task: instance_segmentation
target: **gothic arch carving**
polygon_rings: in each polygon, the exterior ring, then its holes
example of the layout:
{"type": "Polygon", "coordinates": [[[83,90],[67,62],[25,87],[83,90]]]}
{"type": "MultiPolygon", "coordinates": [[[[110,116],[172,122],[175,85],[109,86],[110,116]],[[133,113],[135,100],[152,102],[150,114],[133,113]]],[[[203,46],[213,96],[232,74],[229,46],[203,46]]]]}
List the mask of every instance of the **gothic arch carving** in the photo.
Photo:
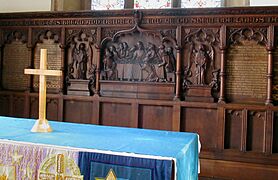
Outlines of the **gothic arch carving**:
{"type": "Polygon", "coordinates": [[[240,42],[243,40],[253,40],[257,42],[258,44],[263,45],[267,45],[267,28],[262,27],[260,28],[232,28],[228,29],[228,42],[230,45],[234,45],[241,44],[240,42]]]}
{"type": "Polygon", "coordinates": [[[68,53],[67,58],[68,56],[68,69],[67,78],[70,79],[76,79],[87,80],[92,78],[92,76],[95,76],[94,71],[96,65],[95,65],[93,61],[94,47],[93,47],[96,42],[96,30],[94,29],[88,29],[86,30],[68,30],[67,32],[68,36],[67,37],[68,53]]]}
{"type": "Polygon", "coordinates": [[[154,82],[175,82],[176,45],[176,41],[173,37],[175,34],[175,30],[168,29],[160,30],[156,30],[146,29],[140,26],[143,17],[142,12],[135,11],[134,18],[135,25],[130,29],[114,32],[112,38],[110,32],[109,36],[104,38],[101,43],[102,54],[101,57],[101,79],[106,80],[131,81],[154,82]]]}
{"type": "Polygon", "coordinates": [[[219,67],[216,66],[216,49],[219,45],[219,29],[185,29],[184,34],[185,32],[184,40],[183,42],[185,46],[189,48],[186,60],[185,61],[183,87],[183,89],[187,89],[188,85],[205,86],[210,86],[218,90],[219,84],[219,67]]]}

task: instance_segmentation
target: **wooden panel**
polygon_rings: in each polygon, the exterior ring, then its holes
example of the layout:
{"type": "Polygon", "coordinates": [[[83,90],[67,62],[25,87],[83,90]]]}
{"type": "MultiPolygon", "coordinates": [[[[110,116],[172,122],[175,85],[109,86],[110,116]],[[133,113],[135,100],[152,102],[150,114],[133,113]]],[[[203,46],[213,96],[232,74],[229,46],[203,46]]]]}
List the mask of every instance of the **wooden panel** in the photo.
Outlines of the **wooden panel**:
{"type": "Polygon", "coordinates": [[[84,12],[40,13],[16,13],[0,14],[0,44],[2,44],[0,70],[0,114],[21,117],[37,117],[38,103],[32,87],[38,82],[29,76],[22,80],[17,67],[37,67],[39,60],[38,49],[49,48],[49,69],[60,69],[64,72],[62,78],[48,81],[48,89],[55,89],[55,94],[48,90],[48,118],[76,122],[155,129],[198,132],[202,145],[201,157],[206,158],[206,164],[202,158],[201,178],[214,179],[246,179],[250,178],[267,179],[277,176],[278,130],[278,112],[277,99],[278,89],[277,50],[278,38],[277,19],[278,9],[267,7],[248,8],[189,9],[185,11],[181,9],[153,10],[140,10],[134,14],[134,10],[84,12]],[[264,103],[267,96],[270,103],[272,79],[275,105],[267,107],[264,103]],[[272,50],[274,51],[273,60],[273,77],[272,74],[272,50]],[[272,131],[272,112],[275,112],[272,131]],[[216,103],[219,96],[221,101],[227,103],[216,103]],[[86,46],[86,52],[78,52],[84,49],[84,42],[86,46]],[[16,90],[25,92],[15,92],[8,89],[16,90]]]}
{"type": "Polygon", "coordinates": [[[131,104],[112,103],[108,103],[104,102],[106,103],[101,103],[100,110],[100,121],[102,125],[115,126],[120,126],[131,127],[131,104]]]}
{"type": "Polygon", "coordinates": [[[212,149],[216,149],[217,145],[217,111],[213,109],[209,109],[191,108],[182,108],[181,125],[181,131],[192,132],[198,133],[200,136],[200,140],[202,145],[202,149],[205,150],[212,149]],[[201,111],[202,113],[199,112],[201,111]]]}
{"type": "Polygon", "coordinates": [[[247,140],[246,149],[247,151],[264,152],[265,131],[266,121],[266,116],[265,112],[260,112],[250,111],[248,112],[247,129],[247,140]]]}
{"type": "Polygon", "coordinates": [[[101,81],[101,94],[102,96],[115,97],[134,98],[145,99],[157,99],[172,100],[174,97],[174,83],[154,83],[134,82],[123,82],[117,81],[119,82],[107,81],[101,81]]]}
{"type": "Polygon", "coordinates": [[[1,95],[0,98],[0,115],[4,116],[8,116],[9,114],[9,106],[10,100],[8,95],[1,95]]]}
{"type": "Polygon", "coordinates": [[[212,177],[218,179],[224,179],[245,180],[270,180],[275,179],[278,175],[278,170],[277,166],[273,166],[269,165],[261,164],[245,163],[228,161],[214,160],[205,159],[201,159],[200,161],[201,167],[201,172],[200,176],[208,177],[212,177]]]}
{"type": "MultiPolygon", "coordinates": [[[[58,99],[47,98],[46,106],[47,110],[46,118],[49,120],[58,120],[58,99]]],[[[38,118],[38,111],[39,105],[38,98],[36,97],[31,97],[30,108],[30,117],[36,119],[38,118]]]]}
{"type": "Polygon", "coordinates": [[[272,152],[274,153],[278,153],[278,112],[275,112],[274,114],[273,129],[273,141],[272,152]]]}
{"type": "Polygon", "coordinates": [[[18,117],[24,117],[24,96],[13,96],[12,99],[12,110],[13,116],[18,117]]]}
{"type": "Polygon", "coordinates": [[[230,101],[239,102],[264,102],[266,95],[266,84],[267,61],[267,57],[265,47],[259,45],[254,41],[242,41],[241,45],[231,46],[228,52],[227,57],[227,96],[230,101]]]}
{"type": "Polygon", "coordinates": [[[30,100],[30,118],[38,119],[38,106],[39,108],[38,98],[36,97],[31,97],[30,100]]]}
{"type": "Polygon", "coordinates": [[[7,44],[4,49],[4,53],[3,72],[3,86],[5,89],[12,90],[25,90],[28,88],[29,84],[29,79],[28,75],[23,75],[23,70],[29,66],[28,55],[28,50],[25,44],[19,41],[17,41],[10,44],[7,44]]]}
{"type": "Polygon", "coordinates": [[[139,108],[139,127],[145,128],[148,129],[153,129],[168,130],[172,130],[172,119],[173,107],[168,106],[164,106],[146,105],[140,105],[139,108]]]}
{"type": "Polygon", "coordinates": [[[236,149],[240,150],[241,141],[242,131],[242,111],[238,110],[228,110],[226,111],[225,124],[225,141],[224,148],[227,149],[236,149]]]}
{"type": "Polygon", "coordinates": [[[47,99],[47,105],[46,103],[47,113],[46,118],[49,120],[58,120],[58,99],[47,99]]]}
{"type": "Polygon", "coordinates": [[[64,105],[64,119],[66,122],[85,123],[91,123],[95,124],[97,122],[91,122],[91,118],[93,115],[93,102],[81,101],[65,100],[64,105]]]}
{"type": "Polygon", "coordinates": [[[182,127],[182,131],[195,132],[199,134],[200,136],[200,140],[202,144],[202,149],[215,149],[216,147],[217,133],[217,115],[216,110],[208,109],[202,109],[202,113],[199,113],[201,109],[197,108],[184,108],[182,111],[182,123],[181,121],[182,127]]]}
{"type": "Polygon", "coordinates": [[[275,105],[277,105],[278,103],[278,51],[277,46],[276,48],[273,55],[273,64],[274,62],[273,67],[273,89],[272,94],[273,92],[273,97],[275,105]]]}
{"type": "MultiPolygon", "coordinates": [[[[47,55],[47,69],[54,70],[61,70],[62,64],[62,58],[61,49],[59,48],[59,44],[57,43],[58,37],[58,35],[54,34],[50,31],[46,31],[39,35],[36,35],[40,37],[40,43],[36,44],[36,46],[34,54],[34,67],[35,69],[39,69],[40,63],[40,49],[46,49],[48,50],[47,55]]],[[[47,79],[47,83],[48,93],[49,91],[53,92],[57,91],[62,88],[61,85],[61,81],[62,77],[48,76],[47,79]]],[[[33,87],[36,91],[38,88],[38,84],[39,76],[34,76],[33,87]]]]}

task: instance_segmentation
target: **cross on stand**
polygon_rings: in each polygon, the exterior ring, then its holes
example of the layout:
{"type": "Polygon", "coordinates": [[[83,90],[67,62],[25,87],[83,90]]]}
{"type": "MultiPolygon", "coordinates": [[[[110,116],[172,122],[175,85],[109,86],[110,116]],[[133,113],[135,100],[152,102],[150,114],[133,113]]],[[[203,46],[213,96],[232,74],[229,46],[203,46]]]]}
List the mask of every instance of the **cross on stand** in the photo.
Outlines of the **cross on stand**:
{"type": "Polygon", "coordinates": [[[54,70],[47,70],[47,49],[41,49],[40,60],[40,69],[25,69],[24,72],[25,74],[38,75],[40,76],[39,83],[39,118],[36,122],[31,130],[33,132],[52,132],[52,130],[46,118],[46,76],[62,76],[62,71],[54,70]]]}

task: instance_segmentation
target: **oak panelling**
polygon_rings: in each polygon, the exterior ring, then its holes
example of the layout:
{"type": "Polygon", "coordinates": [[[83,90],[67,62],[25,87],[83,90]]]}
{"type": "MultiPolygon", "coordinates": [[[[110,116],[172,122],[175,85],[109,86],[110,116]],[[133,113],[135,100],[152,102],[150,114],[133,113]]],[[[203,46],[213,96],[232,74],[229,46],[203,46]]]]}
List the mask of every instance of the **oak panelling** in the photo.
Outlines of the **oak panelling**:
{"type": "Polygon", "coordinates": [[[264,46],[260,46],[257,42],[245,40],[240,42],[240,44],[230,46],[228,50],[226,63],[226,72],[227,74],[226,79],[227,81],[226,86],[227,97],[229,101],[234,102],[264,102],[266,97],[266,87],[267,83],[266,79],[267,67],[267,56],[266,51],[264,46]]]}
{"type": "Polygon", "coordinates": [[[29,81],[29,76],[27,75],[23,75],[23,73],[24,69],[28,67],[30,63],[30,61],[28,55],[28,49],[26,45],[26,32],[24,29],[23,31],[18,29],[10,32],[6,32],[6,41],[10,43],[4,45],[5,46],[3,52],[3,57],[2,78],[2,84],[4,89],[18,91],[23,91],[28,89],[29,81]]]}
{"type": "Polygon", "coordinates": [[[17,117],[24,117],[25,113],[24,104],[26,103],[24,103],[25,101],[25,97],[20,95],[12,95],[11,100],[12,105],[11,110],[12,116],[17,117]]]}
{"type": "Polygon", "coordinates": [[[248,151],[261,152],[265,152],[264,144],[265,142],[265,137],[266,119],[266,113],[264,112],[249,111],[248,113],[247,126],[247,135],[246,150],[248,151]]]}
{"type": "Polygon", "coordinates": [[[93,102],[89,101],[81,101],[69,100],[65,100],[64,103],[64,121],[68,122],[81,123],[89,123],[96,124],[96,122],[92,122],[91,120],[93,115],[93,102]]]}
{"type": "Polygon", "coordinates": [[[100,102],[100,124],[103,125],[114,126],[118,126],[131,127],[131,104],[117,103],[102,102],[101,104],[100,102]]]}
{"type": "MultiPolygon", "coordinates": [[[[47,98],[46,107],[46,118],[49,120],[59,120],[58,115],[59,107],[58,109],[59,104],[58,103],[58,99],[54,98],[47,98]]],[[[31,97],[30,104],[30,118],[38,119],[38,112],[39,106],[38,97],[31,97]]]]}
{"type": "MultiPolygon", "coordinates": [[[[48,91],[48,119],[52,120],[56,119],[72,122],[168,130],[198,132],[202,144],[201,159],[201,177],[211,179],[272,179],[277,177],[278,157],[278,114],[277,97],[278,91],[277,65],[278,52],[272,48],[273,41],[277,47],[277,35],[278,11],[277,7],[271,8],[250,8],[186,9],[150,10],[139,10],[134,15],[134,10],[108,11],[45,13],[32,13],[0,14],[0,44],[1,48],[0,71],[0,114],[21,117],[37,117],[38,102],[36,93],[32,93],[35,81],[29,76],[21,82],[17,69],[11,69],[7,67],[14,67],[16,62],[22,63],[19,67],[36,67],[38,60],[38,49],[42,47],[50,47],[50,62],[53,69],[61,69],[64,73],[62,78],[48,83],[48,88],[56,89],[60,93],[48,91]],[[169,74],[175,76],[175,81],[166,82],[159,76],[161,80],[150,78],[151,82],[127,81],[128,76],[112,81],[111,76],[106,80],[101,80],[104,67],[107,47],[116,43],[116,52],[124,52],[119,48],[127,42],[130,49],[125,51],[134,55],[134,51],[138,49],[137,41],[142,41],[146,52],[150,52],[151,44],[155,45],[155,52],[165,57],[165,62],[169,56],[172,48],[175,59],[175,73],[169,74]],[[71,79],[72,71],[71,67],[73,48],[83,41],[91,50],[87,49],[88,59],[86,79],[75,76],[71,79]],[[265,100],[272,102],[269,91],[272,85],[276,105],[270,106],[264,104],[265,100]],[[10,34],[15,30],[25,35],[26,39],[16,44],[19,33],[10,34]],[[197,76],[201,77],[205,71],[205,86],[201,81],[197,82],[197,76]],[[73,94],[67,93],[70,87],[76,87],[73,94]],[[211,87],[215,102],[205,98],[211,97],[211,87]],[[196,84],[197,90],[185,87],[196,84]],[[167,53],[163,53],[163,47],[170,47],[167,53]],[[202,58],[210,55],[210,62],[202,58]],[[103,43],[106,38],[110,39],[108,43],[103,43]],[[188,61],[191,66],[187,72],[188,61]],[[206,63],[202,68],[199,63],[206,63]],[[216,103],[218,96],[221,103],[216,103]],[[7,89],[16,91],[5,91],[3,87],[7,89]],[[272,66],[272,50],[274,53],[272,66]],[[188,47],[193,43],[192,50],[188,47]],[[274,77],[270,72],[272,68],[274,77]],[[53,34],[48,34],[49,29],[53,34]],[[84,90],[83,95],[79,90],[84,90]],[[200,94],[206,95],[200,98],[200,94]],[[198,49],[203,52],[197,53],[198,49]],[[59,36],[58,40],[55,34],[59,36]],[[14,76],[13,71],[18,78],[14,76]]],[[[137,70],[142,70],[148,59],[142,58],[138,59],[137,70]]],[[[170,70],[163,62],[155,65],[166,70],[170,70]]],[[[121,70],[124,63],[119,61],[117,69],[121,70]]],[[[159,71],[160,76],[166,72],[159,71]]]]}
{"type": "MultiPolygon", "coordinates": [[[[34,67],[35,69],[39,69],[40,63],[40,49],[47,49],[47,58],[48,56],[47,65],[47,69],[54,70],[61,70],[62,64],[62,56],[59,41],[60,37],[59,33],[60,34],[59,30],[58,30],[57,30],[35,29],[34,32],[33,38],[36,44],[36,46],[34,50],[34,67]]],[[[47,91],[53,93],[58,92],[62,89],[61,85],[62,77],[48,76],[47,79],[47,91]]],[[[39,76],[33,76],[33,89],[37,91],[38,91],[39,83],[39,76]]]]}
{"type": "Polygon", "coordinates": [[[59,104],[58,103],[58,99],[47,99],[47,105],[46,103],[47,113],[46,118],[49,120],[56,120],[57,122],[58,118],[58,113],[59,107],[58,109],[59,104]]]}
{"type": "Polygon", "coordinates": [[[278,103],[278,48],[276,47],[274,52],[273,53],[273,86],[272,88],[274,89],[272,89],[274,104],[277,105],[278,103]]]}
{"type": "Polygon", "coordinates": [[[218,120],[217,119],[217,109],[211,109],[191,108],[187,108],[185,107],[181,109],[181,131],[192,132],[198,133],[200,137],[200,141],[202,145],[202,149],[205,150],[209,150],[216,149],[217,145],[218,130],[217,127],[218,120]]]}
{"type": "Polygon", "coordinates": [[[278,153],[278,112],[276,112],[274,113],[273,128],[273,139],[272,152],[274,153],[278,153]]]}
{"type": "Polygon", "coordinates": [[[142,128],[151,129],[168,130],[172,130],[172,119],[173,107],[169,106],[160,106],[150,105],[140,104],[139,107],[139,127],[142,128]]]}
{"type": "Polygon", "coordinates": [[[0,115],[3,116],[9,116],[9,110],[10,112],[9,106],[10,102],[9,95],[0,95],[0,115]]]}
{"type": "Polygon", "coordinates": [[[201,168],[201,172],[200,176],[211,177],[218,179],[244,180],[271,180],[276,179],[277,176],[278,178],[278,170],[277,166],[267,165],[264,164],[246,163],[228,161],[218,160],[202,159],[200,160],[201,168]]]}
{"type": "Polygon", "coordinates": [[[31,97],[30,100],[30,118],[32,118],[37,119],[38,117],[38,110],[39,106],[38,97],[31,97]]]}
{"type": "Polygon", "coordinates": [[[240,150],[241,148],[242,127],[242,111],[240,110],[226,110],[225,115],[225,139],[224,148],[227,149],[235,149],[240,150]]]}

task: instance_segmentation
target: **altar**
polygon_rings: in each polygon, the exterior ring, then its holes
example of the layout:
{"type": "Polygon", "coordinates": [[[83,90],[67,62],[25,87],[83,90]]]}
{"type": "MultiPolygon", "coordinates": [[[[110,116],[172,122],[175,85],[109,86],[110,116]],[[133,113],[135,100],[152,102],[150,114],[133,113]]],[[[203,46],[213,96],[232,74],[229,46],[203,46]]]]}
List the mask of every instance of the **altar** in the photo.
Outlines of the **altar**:
{"type": "Polygon", "coordinates": [[[168,180],[172,179],[183,180],[191,179],[193,180],[198,178],[198,135],[193,133],[176,132],[152,130],[128,128],[102,126],[83,124],[66,123],[50,121],[53,131],[52,133],[32,133],[30,131],[35,121],[31,119],[4,117],[0,117],[0,179],[16,180],[23,179],[80,179],[97,180],[104,179],[161,180],[168,180]]]}

